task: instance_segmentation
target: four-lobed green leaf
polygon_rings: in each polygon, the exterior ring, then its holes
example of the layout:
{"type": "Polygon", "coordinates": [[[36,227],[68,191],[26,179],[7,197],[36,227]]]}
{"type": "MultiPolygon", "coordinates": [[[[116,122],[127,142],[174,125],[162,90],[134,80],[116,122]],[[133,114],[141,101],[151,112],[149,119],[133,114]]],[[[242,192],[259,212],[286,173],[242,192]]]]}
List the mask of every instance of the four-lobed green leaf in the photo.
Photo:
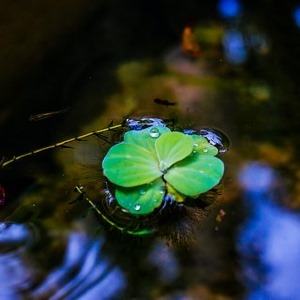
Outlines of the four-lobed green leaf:
{"type": "Polygon", "coordinates": [[[139,131],[132,130],[125,133],[124,138],[124,142],[112,146],[103,160],[102,165],[104,174],[110,181],[116,185],[115,197],[121,207],[133,214],[142,215],[148,214],[161,205],[167,188],[169,186],[167,192],[172,193],[173,190],[177,191],[186,197],[196,197],[202,193],[206,192],[218,184],[224,173],[224,166],[222,161],[214,156],[218,153],[218,149],[208,143],[206,139],[197,135],[188,135],[175,131],[171,132],[169,128],[161,126],[155,126],[139,131]]]}

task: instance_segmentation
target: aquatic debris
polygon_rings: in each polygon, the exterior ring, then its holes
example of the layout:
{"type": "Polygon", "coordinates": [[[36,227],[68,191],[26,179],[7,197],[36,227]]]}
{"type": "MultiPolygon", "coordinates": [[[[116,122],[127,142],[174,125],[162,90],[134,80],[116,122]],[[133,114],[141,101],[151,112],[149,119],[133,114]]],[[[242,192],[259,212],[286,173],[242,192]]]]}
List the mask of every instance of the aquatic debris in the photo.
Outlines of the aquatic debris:
{"type": "Polygon", "coordinates": [[[216,217],[216,222],[220,223],[224,220],[223,219],[226,215],[226,213],[224,209],[220,209],[216,217]]]}
{"type": "Polygon", "coordinates": [[[163,105],[168,107],[169,106],[174,106],[177,104],[174,102],[170,102],[172,101],[156,98],[152,101],[155,103],[159,105],[163,105]]]}
{"type": "MultiPolygon", "coordinates": [[[[153,233],[153,230],[151,229],[140,228],[137,226],[133,229],[132,230],[128,228],[128,224],[123,226],[118,225],[117,223],[113,221],[112,216],[113,215],[108,215],[108,216],[97,207],[91,199],[87,196],[85,191],[84,191],[82,186],[75,186],[74,190],[80,194],[80,199],[82,199],[89,203],[89,204],[93,210],[94,209],[97,215],[108,224],[122,232],[132,235],[134,235],[139,236],[153,233]]],[[[73,201],[69,203],[73,203],[75,201],[73,201]]]]}
{"type": "Polygon", "coordinates": [[[43,120],[65,112],[69,109],[69,107],[61,110],[53,111],[42,113],[36,114],[29,116],[28,120],[32,122],[32,121],[34,122],[43,120]]]}
{"type": "Polygon", "coordinates": [[[102,133],[106,132],[111,131],[115,129],[123,127],[123,124],[115,124],[117,125],[105,127],[107,128],[94,131],[81,135],[62,141],[42,148],[37,149],[32,151],[18,156],[14,156],[9,160],[2,159],[0,163],[0,168],[3,168],[9,165],[14,162],[18,161],[26,157],[27,157],[43,152],[47,150],[59,148],[69,148],[71,147],[66,145],[68,144],[75,141],[82,141],[86,138],[92,136],[103,137],[102,133]]]}

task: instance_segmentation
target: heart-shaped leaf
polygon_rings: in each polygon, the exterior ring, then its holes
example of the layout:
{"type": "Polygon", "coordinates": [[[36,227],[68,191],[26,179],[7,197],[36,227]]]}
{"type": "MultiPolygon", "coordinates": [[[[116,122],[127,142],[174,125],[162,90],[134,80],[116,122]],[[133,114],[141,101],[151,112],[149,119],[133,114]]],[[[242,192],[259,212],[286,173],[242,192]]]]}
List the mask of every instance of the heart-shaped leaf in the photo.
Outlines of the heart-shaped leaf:
{"type": "Polygon", "coordinates": [[[117,187],[115,194],[116,199],[120,206],[121,206],[133,214],[141,215],[145,215],[153,212],[155,208],[159,207],[161,205],[165,192],[164,184],[163,179],[159,178],[149,184],[128,188],[117,187]]]}
{"type": "Polygon", "coordinates": [[[163,134],[158,140],[157,138],[155,145],[160,164],[160,169],[164,172],[171,166],[175,163],[183,159],[188,156],[192,152],[193,148],[193,138],[180,132],[171,132],[163,134]]]}
{"type": "Polygon", "coordinates": [[[223,162],[219,159],[213,156],[194,154],[177,163],[169,169],[167,173],[164,175],[164,179],[182,194],[193,197],[206,192],[211,189],[218,184],[222,177],[224,172],[224,166],[223,162]]]}
{"type": "Polygon", "coordinates": [[[112,146],[108,152],[102,162],[103,172],[106,177],[113,183],[120,186],[125,187],[131,187],[149,183],[162,175],[162,174],[158,167],[158,162],[157,158],[155,154],[140,146],[133,144],[122,143],[112,146]]]}

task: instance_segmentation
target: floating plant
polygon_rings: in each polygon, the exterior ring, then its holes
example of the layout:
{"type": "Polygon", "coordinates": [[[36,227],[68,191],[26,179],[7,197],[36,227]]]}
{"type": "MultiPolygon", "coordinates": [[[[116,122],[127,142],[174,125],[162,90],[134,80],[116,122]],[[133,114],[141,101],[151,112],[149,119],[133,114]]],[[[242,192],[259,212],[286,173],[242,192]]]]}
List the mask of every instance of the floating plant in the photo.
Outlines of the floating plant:
{"type": "Polygon", "coordinates": [[[133,214],[144,215],[150,214],[157,208],[161,206],[166,193],[170,195],[173,200],[179,202],[184,202],[186,197],[198,198],[200,194],[207,192],[219,183],[224,173],[224,163],[214,155],[218,154],[218,149],[209,143],[204,137],[197,135],[187,135],[181,132],[175,131],[171,131],[168,127],[158,126],[153,126],[139,131],[131,130],[125,133],[123,142],[115,145],[111,147],[102,162],[103,172],[110,182],[116,185],[115,194],[116,199],[119,205],[133,214]]]}
{"type": "Polygon", "coordinates": [[[178,129],[172,120],[164,120],[156,118],[143,117],[132,119],[127,119],[120,124],[111,124],[105,128],[74,137],[12,158],[8,160],[3,159],[0,163],[0,168],[3,168],[26,157],[34,155],[50,149],[68,147],[69,143],[80,141],[92,135],[110,143],[109,139],[102,134],[115,131],[118,138],[108,150],[101,163],[104,177],[102,194],[98,196],[99,200],[93,201],[88,197],[81,186],[76,186],[75,190],[80,194],[80,198],[89,203],[103,222],[121,232],[133,235],[157,234],[173,240],[181,239],[181,236],[188,236],[190,230],[198,220],[199,212],[213,201],[206,201],[205,195],[213,194],[220,182],[224,173],[224,163],[216,156],[221,152],[227,152],[229,145],[228,137],[219,131],[207,128],[197,129],[178,129]]]}

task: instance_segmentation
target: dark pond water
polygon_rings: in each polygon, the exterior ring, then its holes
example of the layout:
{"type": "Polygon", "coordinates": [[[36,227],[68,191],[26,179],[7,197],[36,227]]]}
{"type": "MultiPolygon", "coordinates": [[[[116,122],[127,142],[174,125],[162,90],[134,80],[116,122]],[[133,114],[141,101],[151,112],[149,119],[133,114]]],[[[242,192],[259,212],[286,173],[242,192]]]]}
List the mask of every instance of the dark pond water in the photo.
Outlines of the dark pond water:
{"type": "Polygon", "coordinates": [[[297,283],[300,265],[299,162],[297,152],[300,146],[299,132],[300,90],[300,1],[246,1],[230,0],[208,1],[125,1],[59,1],[3,1],[0,16],[1,47],[0,52],[0,85],[1,89],[0,124],[1,141],[0,153],[4,163],[16,156],[77,136],[106,127],[110,124],[121,124],[125,118],[148,116],[175,120],[177,128],[216,128],[230,138],[230,150],[219,155],[226,165],[221,194],[197,216],[186,224],[193,226],[193,232],[187,236],[185,228],[181,229],[184,242],[172,244],[172,235],[136,237],[119,233],[99,217],[85,196],[98,205],[103,198],[105,185],[100,167],[103,156],[111,145],[106,140],[115,141],[120,129],[103,134],[106,138],[93,135],[67,144],[70,148],[57,147],[13,162],[0,169],[0,299],[235,299],[300,299],[300,289],[297,283]],[[82,198],[74,189],[75,185],[86,194],[82,198]],[[58,112],[49,116],[40,113],[58,112]]]}

